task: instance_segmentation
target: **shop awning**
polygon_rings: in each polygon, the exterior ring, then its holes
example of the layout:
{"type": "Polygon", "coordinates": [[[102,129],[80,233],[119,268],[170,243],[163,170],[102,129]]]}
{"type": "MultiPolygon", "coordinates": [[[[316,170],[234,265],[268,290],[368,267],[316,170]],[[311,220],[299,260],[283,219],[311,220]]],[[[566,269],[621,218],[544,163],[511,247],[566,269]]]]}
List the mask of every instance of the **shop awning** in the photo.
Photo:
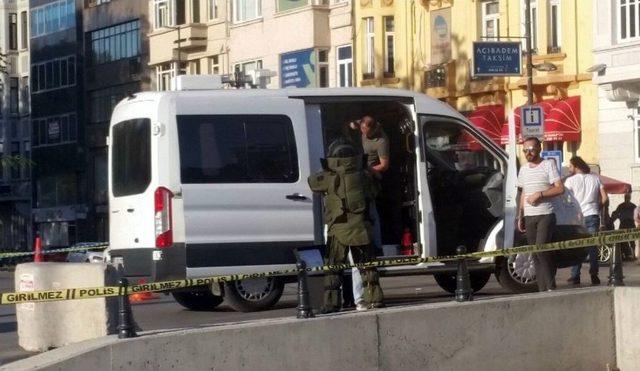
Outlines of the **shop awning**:
{"type": "MultiPolygon", "coordinates": [[[[468,119],[472,122],[473,125],[489,138],[499,145],[500,141],[502,125],[504,118],[505,109],[503,105],[490,105],[486,106],[482,106],[478,107],[468,115],[468,119]]],[[[469,137],[468,139],[471,150],[478,150],[482,147],[473,138],[469,137]]]]}
{"type": "Polygon", "coordinates": [[[545,112],[545,133],[544,137],[545,141],[579,141],[581,129],[581,117],[580,96],[574,96],[557,102],[553,107],[549,113],[545,112]]]}
{"type": "Polygon", "coordinates": [[[608,177],[603,175],[599,175],[600,180],[605,190],[609,194],[625,194],[631,192],[631,185],[627,183],[608,177]]]}

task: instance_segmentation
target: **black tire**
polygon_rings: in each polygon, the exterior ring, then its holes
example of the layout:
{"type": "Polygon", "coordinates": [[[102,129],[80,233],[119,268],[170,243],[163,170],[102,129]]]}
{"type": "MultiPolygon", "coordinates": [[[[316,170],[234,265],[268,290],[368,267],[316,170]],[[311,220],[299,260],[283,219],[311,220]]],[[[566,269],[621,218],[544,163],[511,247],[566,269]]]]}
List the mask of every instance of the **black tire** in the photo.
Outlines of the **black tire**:
{"type": "Polygon", "coordinates": [[[277,277],[270,277],[251,280],[235,281],[225,283],[224,297],[225,303],[235,310],[241,312],[250,312],[268,309],[277,303],[283,293],[284,285],[284,281],[277,277]]]}
{"type": "MultiPolygon", "coordinates": [[[[457,286],[456,274],[452,273],[442,273],[438,274],[434,274],[434,278],[439,286],[446,291],[450,293],[454,294],[457,286]]],[[[488,282],[491,276],[491,272],[469,272],[471,288],[474,292],[480,291],[488,282]]]]}
{"type": "Polygon", "coordinates": [[[177,303],[187,309],[194,311],[209,311],[213,310],[223,302],[223,297],[214,295],[207,287],[200,290],[172,292],[172,294],[177,303]]]}
{"type": "Polygon", "coordinates": [[[537,282],[535,279],[525,283],[526,282],[519,281],[510,274],[509,269],[507,258],[503,258],[498,264],[497,272],[496,273],[496,277],[501,286],[507,290],[513,293],[530,293],[538,291],[537,282]]]}

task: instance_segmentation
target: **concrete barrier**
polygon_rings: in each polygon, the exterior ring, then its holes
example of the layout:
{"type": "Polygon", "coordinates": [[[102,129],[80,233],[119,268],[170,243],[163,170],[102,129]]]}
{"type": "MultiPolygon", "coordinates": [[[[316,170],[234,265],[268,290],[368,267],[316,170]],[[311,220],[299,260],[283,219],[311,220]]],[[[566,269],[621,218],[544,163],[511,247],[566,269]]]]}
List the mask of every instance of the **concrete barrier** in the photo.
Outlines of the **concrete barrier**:
{"type": "MultiPolygon", "coordinates": [[[[16,305],[16,314],[18,327],[19,345],[27,351],[45,351],[49,349],[103,336],[114,333],[117,322],[117,298],[96,298],[79,300],[44,303],[26,303],[16,305]]],[[[52,290],[66,288],[97,287],[115,284],[117,278],[113,267],[103,264],[73,263],[28,263],[17,265],[15,273],[15,291],[29,291],[52,290]]]]}
{"type": "Polygon", "coordinates": [[[112,336],[72,345],[10,364],[0,370],[80,370],[89,369],[108,370],[169,369],[264,370],[300,369],[317,370],[458,370],[465,369],[486,370],[507,369],[530,370],[550,369],[559,370],[601,370],[618,367],[623,371],[636,369],[638,363],[640,342],[637,327],[639,320],[633,313],[640,303],[640,288],[588,288],[568,291],[480,300],[468,303],[441,303],[399,308],[391,308],[369,312],[322,316],[309,320],[281,319],[176,331],[143,333],[139,338],[119,340],[112,336]]]}

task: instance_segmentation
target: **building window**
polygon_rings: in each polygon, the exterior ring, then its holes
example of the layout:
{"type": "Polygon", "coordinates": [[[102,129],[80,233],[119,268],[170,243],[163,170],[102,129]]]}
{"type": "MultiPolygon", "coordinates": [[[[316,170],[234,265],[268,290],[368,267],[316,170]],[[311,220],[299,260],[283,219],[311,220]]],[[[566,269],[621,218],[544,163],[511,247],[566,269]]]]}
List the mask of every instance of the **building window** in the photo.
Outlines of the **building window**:
{"type": "Polygon", "coordinates": [[[562,30],[561,11],[560,0],[549,0],[549,32],[548,53],[557,53],[561,52],[561,28],[562,30]]]}
{"type": "Polygon", "coordinates": [[[394,30],[394,17],[384,17],[384,32],[385,36],[384,55],[384,77],[395,77],[394,46],[395,37],[394,30]]]}
{"type": "MultiPolygon", "coordinates": [[[[530,14],[531,24],[530,28],[531,40],[531,48],[533,54],[538,54],[538,13],[537,0],[530,0],[530,14]]],[[[522,26],[522,35],[525,36],[526,30],[526,24],[525,20],[526,8],[525,1],[522,1],[522,10],[521,14],[522,26]]],[[[523,49],[525,53],[527,52],[526,47],[526,39],[523,39],[523,49]]]]}
{"type": "Polygon", "coordinates": [[[221,74],[221,68],[219,55],[215,55],[208,58],[209,64],[209,74],[213,75],[217,75],[221,74]]]}
{"type": "Polygon", "coordinates": [[[262,11],[261,6],[262,0],[232,0],[233,20],[234,23],[239,23],[248,21],[259,18],[262,16],[261,10],[262,11]]]}
{"type": "Polygon", "coordinates": [[[118,102],[124,98],[127,94],[129,92],[137,91],[139,88],[135,83],[93,91],[88,94],[88,106],[89,110],[87,119],[89,124],[107,124],[110,120],[112,112],[118,102]]]}
{"type": "Polygon", "coordinates": [[[28,18],[27,13],[28,12],[25,11],[21,12],[21,49],[28,49],[28,42],[29,38],[28,31],[28,18]]]}
{"type": "Polygon", "coordinates": [[[154,24],[156,29],[171,26],[185,24],[186,5],[185,0],[154,0],[154,14],[155,20],[154,24]]]}
{"type": "Polygon", "coordinates": [[[364,19],[365,40],[364,51],[364,71],[363,79],[370,79],[374,78],[375,58],[375,44],[374,21],[373,17],[369,17],[364,19]]]}
{"type": "Polygon", "coordinates": [[[12,50],[17,50],[18,46],[18,36],[17,29],[18,31],[17,22],[17,13],[10,13],[9,16],[9,49],[12,50]]]}
{"type": "Polygon", "coordinates": [[[238,71],[241,72],[246,73],[253,70],[262,69],[262,60],[254,60],[252,61],[248,61],[234,64],[234,71],[238,71]]]}
{"type": "Polygon", "coordinates": [[[209,20],[213,20],[218,19],[218,9],[217,0],[207,0],[208,8],[208,18],[209,20]]]}
{"type": "Polygon", "coordinates": [[[122,59],[134,57],[140,55],[140,25],[139,20],[133,21],[90,32],[89,40],[90,40],[90,62],[93,66],[122,59]]]}
{"type": "Polygon", "coordinates": [[[156,67],[156,71],[157,91],[165,91],[170,90],[171,86],[171,78],[175,76],[175,71],[170,62],[156,67]]]}
{"type": "Polygon", "coordinates": [[[353,86],[353,69],[352,46],[350,45],[346,45],[337,47],[337,75],[338,87],[349,87],[353,86]]]}
{"type": "Polygon", "coordinates": [[[20,92],[20,109],[21,107],[20,115],[29,115],[30,109],[30,99],[29,80],[29,76],[24,76],[20,78],[22,79],[21,84],[22,86],[20,92]]]}
{"type": "Polygon", "coordinates": [[[191,0],[191,19],[192,23],[200,23],[200,0],[191,0]]]}
{"type": "Polygon", "coordinates": [[[9,113],[12,115],[19,115],[19,78],[12,77],[10,78],[9,101],[9,113]]]}
{"type": "Polygon", "coordinates": [[[68,113],[68,114],[32,119],[32,147],[40,147],[58,145],[72,143],[77,140],[77,126],[75,113],[68,113]]]}
{"type": "Polygon", "coordinates": [[[32,83],[31,85],[32,93],[36,93],[74,86],[76,82],[76,61],[75,56],[68,56],[35,64],[31,66],[31,75],[32,83]]]}
{"type": "Polygon", "coordinates": [[[191,75],[200,75],[200,70],[201,72],[200,65],[200,60],[198,59],[199,60],[189,61],[188,64],[188,73],[191,75]]]}
{"type": "Polygon", "coordinates": [[[88,0],[87,6],[89,7],[93,7],[108,3],[112,0],[88,0]]]}
{"type": "Polygon", "coordinates": [[[34,38],[45,35],[68,29],[75,28],[75,0],[58,0],[39,7],[35,7],[31,9],[31,37],[34,38]]]}
{"type": "Polygon", "coordinates": [[[630,41],[640,39],[640,0],[617,0],[619,15],[619,41],[630,41]]]}
{"type": "MultiPolygon", "coordinates": [[[[19,180],[21,177],[21,166],[12,166],[10,172],[10,178],[14,180],[19,180]]],[[[12,142],[11,145],[11,156],[15,158],[20,156],[21,154],[20,147],[21,143],[19,142],[12,142]]]]}
{"type": "Polygon", "coordinates": [[[317,51],[318,55],[318,87],[329,87],[329,65],[328,50],[322,49],[317,51]]]}
{"type": "Polygon", "coordinates": [[[500,34],[500,26],[499,5],[499,1],[486,1],[481,3],[482,9],[482,35],[485,40],[491,40],[498,41],[500,34]]]}
{"type": "Polygon", "coordinates": [[[635,133],[634,147],[635,151],[635,161],[636,163],[640,163],[640,115],[636,115],[634,121],[635,121],[635,125],[634,129],[635,133]]]}

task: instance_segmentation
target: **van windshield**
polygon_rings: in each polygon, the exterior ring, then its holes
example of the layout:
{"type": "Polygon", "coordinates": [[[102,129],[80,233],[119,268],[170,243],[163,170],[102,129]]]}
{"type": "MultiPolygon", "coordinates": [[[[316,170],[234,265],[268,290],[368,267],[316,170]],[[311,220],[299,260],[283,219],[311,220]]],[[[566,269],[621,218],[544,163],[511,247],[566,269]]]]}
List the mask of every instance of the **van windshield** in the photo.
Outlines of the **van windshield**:
{"type": "Polygon", "coordinates": [[[112,155],[112,192],[115,197],[128,196],[143,193],[147,188],[150,183],[151,177],[151,150],[150,119],[133,119],[121,122],[113,126],[111,151],[112,155]]]}

